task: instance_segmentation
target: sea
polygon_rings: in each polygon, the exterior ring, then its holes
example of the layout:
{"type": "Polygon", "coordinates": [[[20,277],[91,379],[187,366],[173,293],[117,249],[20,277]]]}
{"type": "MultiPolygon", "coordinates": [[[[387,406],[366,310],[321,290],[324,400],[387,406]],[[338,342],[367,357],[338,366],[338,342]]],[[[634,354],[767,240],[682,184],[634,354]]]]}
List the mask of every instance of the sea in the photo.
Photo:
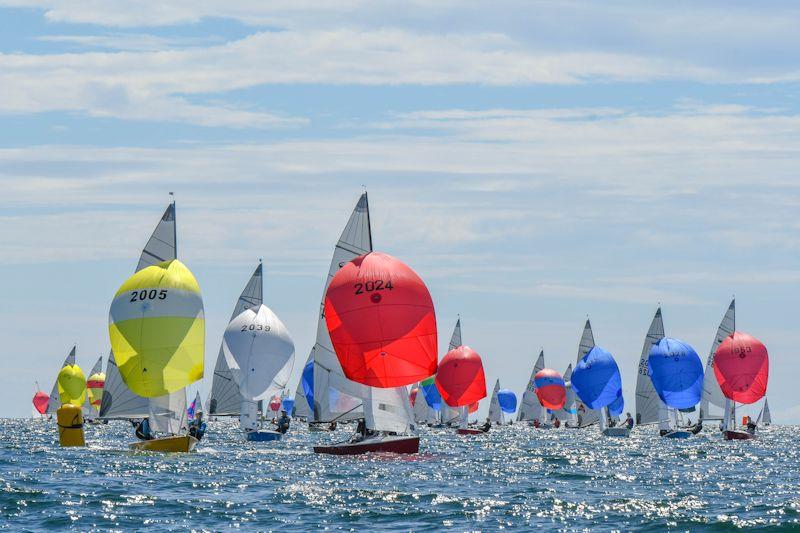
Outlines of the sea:
{"type": "Polygon", "coordinates": [[[420,454],[407,456],[374,454],[348,457],[314,455],[311,445],[345,440],[353,429],[342,426],[336,433],[310,433],[304,423],[296,422],[282,441],[270,443],[245,443],[233,419],[209,420],[208,432],[194,453],[165,455],[129,452],[127,444],[134,439],[130,425],[122,422],[86,427],[86,448],[59,448],[55,422],[36,419],[0,419],[0,495],[0,527],[15,530],[177,530],[218,531],[233,528],[262,531],[422,531],[573,530],[717,531],[776,528],[800,529],[800,467],[797,426],[772,426],[761,430],[757,441],[725,442],[714,427],[684,442],[660,438],[655,427],[636,428],[628,439],[602,437],[596,427],[578,429],[535,429],[524,423],[495,428],[481,436],[457,436],[451,429],[421,429],[420,454]]]}

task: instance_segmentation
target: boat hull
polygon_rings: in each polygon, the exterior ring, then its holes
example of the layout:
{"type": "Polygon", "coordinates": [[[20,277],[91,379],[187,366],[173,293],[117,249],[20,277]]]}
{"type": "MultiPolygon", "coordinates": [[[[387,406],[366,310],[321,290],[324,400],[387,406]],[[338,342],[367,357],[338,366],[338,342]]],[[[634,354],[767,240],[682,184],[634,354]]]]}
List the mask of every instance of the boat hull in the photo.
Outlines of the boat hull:
{"type": "Polygon", "coordinates": [[[603,435],[611,437],[629,437],[631,431],[626,427],[609,427],[602,431],[603,435]]]}
{"type": "Polygon", "coordinates": [[[457,429],[456,433],[460,435],[477,435],[484,434],[485,432],[481,430],[477,429],[469,428],[461,428],[457,429]]]}
{"type": "Polygon", "coordinates": [[[419,452],[419,436],[385,436],[384,437],[368,439],[357,443],[345,443],[326,446],[313,446],[314,453],[337,455],[358,455],[368,453],[382,453],[415,454],[419,452]]]}
{"type": "Polygon", "coordinates": [[[692,434],[691,432],[683,430],[675,430],[663,435],[664,438],[677,439],[685,439],[689,438],[692,434]]]}
{"type": "Polygon", "coordinates": [[[729,430],[723,431],[723,436],[725,440],[750,440],[755,439],[756,435],[745,431],[729,430]]]}
{"type": "Polygon", "coordinates": [[[282,435],[280,432],[268,430],[259,430],[253,431],[246,432],[245,436],[247,441],[254,442],[261,442],[276,441],[281,439],[282,435]]]}
{"type": "Polygon", "coordinates": [[[189,435],[181,435],[136,442],[129,444],[129,448],[133,451],[146,451],[166,453],[187,453],[193,451],[198,441],[196,438],[189,435]]]}

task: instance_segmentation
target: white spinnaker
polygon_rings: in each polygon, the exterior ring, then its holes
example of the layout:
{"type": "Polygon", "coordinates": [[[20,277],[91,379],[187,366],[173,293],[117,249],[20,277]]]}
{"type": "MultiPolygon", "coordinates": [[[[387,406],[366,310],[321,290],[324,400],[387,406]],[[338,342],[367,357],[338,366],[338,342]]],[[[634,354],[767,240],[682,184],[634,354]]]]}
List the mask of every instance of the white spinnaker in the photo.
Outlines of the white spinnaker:
{"type": "Polygon", "coordinates": [[[372,251],[372,245],[367,194],[363,192],[335,247],[327,278],[323,290],[319,310],[316,342],[311,351],[314,362],[314,421],[323,421],[335,419],[341,422],[364,417],[364,408],[360,405],[367,396],[369,387],[353,382],[345,377],[331,342],[324,315],[324,299],[328,286],[339,269],[354,258],[372,251]]]}
{"type": "Polygon", "coordinates": [[[735,328],[735,299],[733,299],[721,321],[717,331],[706,363],[700,412],[701,418],[708,419],[710,414],[709,410],[710,404],[724,410],[725,402],[725,398],[717,381],[714,370],[714,358],[716,350],[724,339],[734,332],[735,328]]]}
{"type": "Polygon", "coordinates": [[[528,421],[536,419],[541,419],[543,411],[543,407],[536,395],[535,376],[537,373],[545,368],[543,350],[539,354],[532,371],[526,388],[522,396],[520,408],[517,419],[520,421],[528,421]]]}
{"type": "MultiPolygon", "coordinates": [[[[209,398],[209,414],[217,416],[238,416],[240,412],[241,396],[238,386],[232,375],[227,363],[221,342],[214,370],[211,392],[209,398]]],[[[231,317],[231,321],[245,310],[259,307],[263,302],[263,266],[259,263],[241,293],[235,305],[231,317]]]]}
{"type": "MultiPolygon", "coordinates": [[[[55,414],[62,404],[61,403],[58,387],[58,372],[49,398],[48,407],[46,411],[47,414],[55,414]]],[[[71,366],[75,364],[76,360],[75,351],[76,353],[76,346],[73,346],[71,350],[65,359],[62,365],[59,369],[59,373],[65,366],[71,366]]]]}
{"type": "Polygon", "coordinates": [[[654,388],[648,372],[648,360],[651,347],[664,337],[664,328],[660,306],[655,314],[645,339],[637,371],[636,400],[636,421],[637,425],[658,423],[660,419],[660,411],[663,404],[654,388]]]}
{"type": "Polygon", "coordinates": [[[577,426],[577,397],[571,384],[571,378],[573,370],[572,364],[569,364],[563,376],[565,384],[566,398],[564,407],[558,410],[554,413],[557,418],[562,421],[569,424],[572,427],[577,426]]]}
{"type": "Polygon", "coordinates": [[[488,414],[488,418],[491,423],[503,422],[503,417],[502,412],[500,408],[498,397],[498,393],[500,389],[499,378],[495,384],[492,395],[490,401],[489,409],[488,414]]]}
{"type": "Polygon", "coordinates": [[[405,387],[388,388],[364,387],[367,391],[363,404],[366,426],[370,429],[378,431],[394,432],[400,434],[406,434],[414,430],[413,417],[407,392],[405,387]]]}
{"type": "MultiPolygon", "coordinates": [[[[592,425],[598,422],[600,418],[600,410],[591,409],[584,403],[580,399],[576,397],[576,409],[579,426],[584,427],[592,425]]],[[[593,333],[589,319],[587,318],[580,342],[576,362],[579,362],[596,345],[593,337],[593,333]]]]}
{"type": "Polygon", "coordinates": [[[224,333],[223,342],[223,350],[227,365],[242,397],[251,401],[267,399],[282,392],[288,382],[294,362],[294,344],[286,327],[274,312],[263,304],[258,307],[244,310],[230,322],[224,333]]]}
{"type": "Polygon", "coordinates": [[[148,414],[150,427],[153,432],[161,432],[175,435],[179,434],[187,429],[187,402],[185,389],[181,389],[174,393],[154,398],[150,398],[148,402],[149,410],[148,414]]]}

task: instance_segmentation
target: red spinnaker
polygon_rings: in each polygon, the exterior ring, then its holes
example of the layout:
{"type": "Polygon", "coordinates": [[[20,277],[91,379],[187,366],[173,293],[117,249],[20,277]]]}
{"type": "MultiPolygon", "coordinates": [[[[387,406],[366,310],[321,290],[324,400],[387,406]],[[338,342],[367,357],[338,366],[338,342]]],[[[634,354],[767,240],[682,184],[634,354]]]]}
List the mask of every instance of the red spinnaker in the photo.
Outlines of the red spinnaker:
{"type": "Polygon", "coordinates": [[[39,390],[34,396],[32,401],[35,408],[40,414],[44,414],[47,410],[49,402],[49,395],[39,390]]]}
{"type": "Polygon", "coordinates": [[[721,342],[715,353],[713,364],[715,376],[725,397],[743,404],[750,404],[756,402],[766,394],[769,374],[769,359],[766,347],[757,339],[745,333],[736,331],[732,333],[721,342]]]}
{"type": "Polygon", "coordinates": [[[466,406],[479,401],[487,395],[484,371],[481,358],[479,354],[467,346],[460,346],[447,353],[440,363],[438,372],[435,381],[437,388],[446,404],[452,407],[466,406]]]}
{"type": "Polygon", "coordinates": [[[271,398],[269,405],[270,410],[277,412],[281,407],[282,404],[281,397],[277,395],[276,395],[271,398]]]}
{"type": "Polygon", "coordinates": [[[560,373],[552,369],[545,368],[534,375],[534,381],[536,388],[536,395],[542,405],[547,408],[553,410],[561,409],[565,405],[566,399],[566,392],[564,379],[560,373]]]}
{"type": "Polygon", "coordinates": [[[392,256],[377,252],[372,252],[356,258],[344,265],[332,279],[326,293],[324,308],[326,322],[334,349],[346,377],[353,381],[375,387],[386,388],[404,386],[429,377],[437,372],[437,333],[434,306],[427,288],[422,280],[412,269],[392,256]]]}

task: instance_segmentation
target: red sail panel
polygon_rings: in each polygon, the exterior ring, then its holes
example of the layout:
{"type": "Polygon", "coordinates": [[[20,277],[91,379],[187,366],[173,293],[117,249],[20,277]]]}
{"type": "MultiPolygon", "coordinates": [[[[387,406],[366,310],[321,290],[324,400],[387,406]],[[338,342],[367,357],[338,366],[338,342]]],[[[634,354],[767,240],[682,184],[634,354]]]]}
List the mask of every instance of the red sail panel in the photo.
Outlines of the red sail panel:
{"type": "Polygon", "coordinates": [[[477,412],[479,408],[479,402],[475,402],[469,405],[468,412],[470,414],[477,412]]]}
{"type": "Polygon", "coordinates": [[[481,358],[479,354],[467,346],[460,346],[447,353],[440,363],[435,382],[438,390],[446,404],[452,407],[467,406],[487,396],[484,371],[481,358]]]}
{"type": "Polygon", "coordinates": [[[47,410],[49,402],[49,395],[43,392],[39,391],[34,396],[32,401],[35,408],[40,414],[44,414],[47,410]]]}
{"type": "Polygon", "coordinates": [[[332,279],[325,296],[324,313],[333,346],[346,377],[352,381],[379,388],[405,386],[429,377],[437,372],[437,334],[435,313],[432,299],[423,281],[412,269],[392,256],[377,252],[372,252],[356,258],[343,266],[332,279]]]}
{"type": "Polygon", "coordinates": [[[536,395],[542,405],[547,408],[553,410],[561,409],[566,404],[566,391],[564,379],[560,373],[555,370],[545,368],[534,375],[534,383],[536,387],[536,395]]]}
{"type": "Polygon", "coordinates": [[[757,339],[745,333],[736,331],[726,337],[716,350],[713,362],[715,376],[725,397],[743,404],[750,404],[756,402],[766,394],[769,374],[769,359],[766,347],[757,339]]]}

